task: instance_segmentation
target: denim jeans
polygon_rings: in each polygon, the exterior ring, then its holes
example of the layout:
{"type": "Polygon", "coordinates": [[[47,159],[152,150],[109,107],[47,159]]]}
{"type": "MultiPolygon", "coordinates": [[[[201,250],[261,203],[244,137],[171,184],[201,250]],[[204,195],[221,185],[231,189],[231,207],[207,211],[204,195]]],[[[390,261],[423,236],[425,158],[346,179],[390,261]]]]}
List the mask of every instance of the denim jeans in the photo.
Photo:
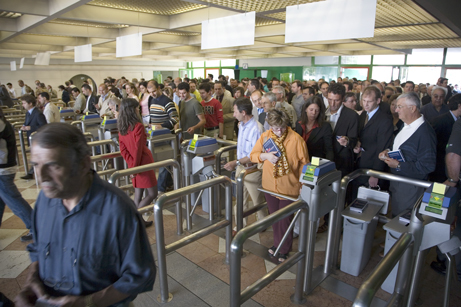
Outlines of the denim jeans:
{"type": "Polygon", "coordinates": [[[170,173],[167,168],[162,167],[162,168],[159,169],[159,173],[157,183],[159,193],[160,192],[166,192],[166,189],[167,187],[172,185],[172,177],[170,173]]]}
{"type": "Polygon", "coordinates": [[[17,216],[24,222],[27,229],[31,229],[31,219],[32,209],[28,202],[24,199],[14,183],[15,174],[10,174],[8,175],[0,175],[0,227],[6,203],[16,216],[17,216]]]}

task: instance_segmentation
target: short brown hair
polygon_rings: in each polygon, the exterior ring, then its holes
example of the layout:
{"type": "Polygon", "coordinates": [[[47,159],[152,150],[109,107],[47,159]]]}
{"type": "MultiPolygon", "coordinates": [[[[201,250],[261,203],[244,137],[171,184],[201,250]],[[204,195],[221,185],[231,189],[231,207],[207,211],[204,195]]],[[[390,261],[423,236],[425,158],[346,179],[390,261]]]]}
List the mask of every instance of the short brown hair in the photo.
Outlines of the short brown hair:
{"type": "Polygon", "coordinates": [[[270,126],[276,126],[281,127],[290,125],[290,119],[287,113],[284,111],[276,109],[273,109],[266,113],[266,120],[270,126]]]}
{"type": "Polygon", "coordinates": [[[36,104],[36,98],[33,96],[29,94],[26,94],[20,97],[21,101],[25,101],[29,104],[32,104],[34,107],[36,104]]]}

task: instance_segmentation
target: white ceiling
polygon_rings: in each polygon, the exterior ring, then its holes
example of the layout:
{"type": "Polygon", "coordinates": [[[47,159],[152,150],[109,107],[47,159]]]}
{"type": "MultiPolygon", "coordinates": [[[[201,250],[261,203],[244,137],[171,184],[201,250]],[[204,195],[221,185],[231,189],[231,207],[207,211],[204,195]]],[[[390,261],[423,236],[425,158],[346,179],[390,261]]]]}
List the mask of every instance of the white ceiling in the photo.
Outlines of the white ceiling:
{"type": "Polygon", "coordinates": [[[0,0],[0,58],[32,57],[38,52],[51,51],[53,59],[74,59],[74,46],[92,43],[93,47],[93,60],[115,60],[115,40],[117,36],[141,32],[143,36],[143,55],[138,57],[130,57],[129,60],[152,61],[189,61],[234,58],[238,59],[304,57],[309,56],[379,54],[406,53],[412,48],[461,47],[461,38],[451,29],[411,0],[378,0],[374,38],[321,42],[311,42],[292,44],[285,44],[285,6],[313,2],[321,0],[206,0],[202,1],[190,0],[24,0],[18,1],[0,0]],[[257,16],[254,45],[233,48],[201,50],[201,22],[206,18],[218,18],[253,10],[257,12],[257,16]]]}

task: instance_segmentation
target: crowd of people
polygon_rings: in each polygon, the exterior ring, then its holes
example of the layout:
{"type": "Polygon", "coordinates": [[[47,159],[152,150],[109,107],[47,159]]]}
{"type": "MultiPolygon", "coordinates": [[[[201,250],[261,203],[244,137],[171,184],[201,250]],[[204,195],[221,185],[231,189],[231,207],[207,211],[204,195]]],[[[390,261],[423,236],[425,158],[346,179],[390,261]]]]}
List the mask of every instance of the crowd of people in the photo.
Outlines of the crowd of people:
{"type": "MultiPolygon", "coordinates": [[[[48,260],[42,253],[50,234],[41,218],[51,214],[48,205],[54,203],[54,198],[61,198],[67,210],[64,215],[81,209],[79,201],[83,199],[90,206],[89,194],[108,189],[108,203],[123,198],[123,202],[129,202],[99,180],[89,166],[87,149],[77,131],[53,123],[60,120],[53,98],[60,98],[77,113],[99,114],[101,118],[117,118],[120,150],[130,168],[154,162],[152,155],[146,146],[146,128],[157,129],[165,128],[173,132],[180,127],[184,141],[198,134],[230,140],[237,139],[237,151],[223,167],[230,172],[260,168],[263,172],[252,172],[246,178],[244,184],[244,208],[250,207],[250,197],[254,206],[266,201],[269,215],[287,206],[292,202],[273,194],[299,197],[300,186],[299,179],[303,167],[315,156],[333,161],[343,177],[358,168],[388,172],[414,179],[429,180],[459,187],[460,156],[461,94],[457,93],[457,87],[451,88],[446,78],[439,78],[435,84],[417,84],[396,80],[389,83],[374,80],[338,79],[333,81],[319,80],[284,82],[275,78],[233,79],[220,75],[217,81],[210,75],[202,80],[167,77],[164,82],[107,78],[97,86],[86,80],[79,90],[69,81],[59,87],[61,95],[37,80],[35,92],[20,80],[21,93],[18,98],[27,112],[23,129],[28,135],[38,130],[32,145],[32,164],[42,183],[43,194],[39,196],[34,214],[30,215],[30,206],[22,201],[9,203],[16,214],[21,217],[31,232],[23,241],[34,238],[35,242],[31,249],[34,262],[32,276],[48,276],[48,269],[42,267],[48,260]],[[63,186],[71,181],[57,166],[61,163],[66,164],[66,171],[82,179],[83,185],[80,189],[63,186]],[[79,158],[71,163],[60,160],[70,147],[79,158]],[[400,150],[405,161],[399,161],[390,157],[388,152],[400,150]],[[266,153],[265,145],[270,138],[277,149],[266,153]],[[261,186],[269,193],[263,193],[257,189],[261,186]],[[72,140],[82,147],[78,149],[72,140]]],[[[412,207],[422,193],[422,189],[407,183],[387,182],[372,177],[355,180],[347,202],[353,199],[359,186],[379,187],[390,190],[393,217],[412,207]]],[[[149,204],[172,185],[170,172],[164,168],[159,170],[158,179],[152,170],[132,177],[135,190],[134,204],[139,208],[149,204]]],[[[11,126],[0,112],[0,135],[7,145],[0,142],[0,150],[7,153],[0,167],[0,178],[8,187],[12,187],[16,164],[13,158],[16,148],[11,126]]],[[[287,260],[295,234],[289,233],[281,247],[279,245],[292,220],[292,215],[274,224],[273,246],[267,252],[279,262],[287,260]],[[279,246],[278,256],[274,254],[279,246]]],[[[84,291],[100,291],[100,296],[90,298],[113,301],[108,293],[115,293],[115,298],[123,301],[130,297],[130,285],[113,286],[109,283],[104,284],[109,288],[90,287],[84,291]]],[[[18,301],[41,296],[35,288],[26,288],[18,301]]],[[[130,211],[131,225],[139,231],[153,223],[146,222],[139,226],[139,219],[130,211]]],[[[45,291],[62,295],[70,293],[54,289],[51,280],[57,276],[50,276],[45,291]]],[[[8,197],[22,198],[15,188],[9,188],[8,197]]],[[[55,216],[56,227],[67,228],[62,222],[64,216],[55,216]]],[[[444,264],[441,258],[432,263],[435,269],[442,270],[444,264]]],[[[328,226],[326,217],[319,227],[318,232],[326,231],[328,226]]],[[[137,290],[151,287],[154,280],[146,278],[146,283],[137,290]]],[[[7,198],[2,194],[0,204],[0,218],[7,198]]],[[[262,210],[256,214],[259,220],[268,214],[262,210]]],[[[33,179],[32,168],[23,179],[33,179]]],[[[123,237],[122,242],[133,242],[133,237],[123,237]]],[[[88,236],[96,229],[90,228],[82,236],[88,236]]],[[[95,213],[107,209],[94,207],[95,213]]],[[[144,249],[145,238],[141,241],[144,249]]]]}

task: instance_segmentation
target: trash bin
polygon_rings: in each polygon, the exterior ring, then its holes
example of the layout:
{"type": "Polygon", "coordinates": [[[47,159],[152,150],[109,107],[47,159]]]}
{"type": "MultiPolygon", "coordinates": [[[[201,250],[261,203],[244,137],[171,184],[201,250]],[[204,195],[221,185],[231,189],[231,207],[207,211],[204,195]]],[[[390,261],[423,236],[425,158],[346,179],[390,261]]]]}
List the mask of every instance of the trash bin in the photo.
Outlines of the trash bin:
{"type": "Polygon", "coordinates": [[[354,276],[358,276],[368,262],[370,258],[374,235],[378,221],[378,214],[381,209],[382,204],[370,201],[368,205],[362,213],[355,212],[347,208],[341,213],[344,218],[344,224],[341,258],[341,263],[340,270],[354,276]]]}
{"type": "MultiPolygon", "coordinates": [[[[400,237],[402,233],[407,232],[408,223],[404,222],[405,221],[400,221],[399,217],[407,212],[405,211],[398,216],[393,219],[383,226],[383,229],[386,230],[386,236],[384,254],[387,254],[392,247],[395,243],[400,237]]],[[[381,286],[382,289],[387,292],[392,294],[394,291],[396,278],[398,270],[399,264],[398,262],[381,286]]]]}

